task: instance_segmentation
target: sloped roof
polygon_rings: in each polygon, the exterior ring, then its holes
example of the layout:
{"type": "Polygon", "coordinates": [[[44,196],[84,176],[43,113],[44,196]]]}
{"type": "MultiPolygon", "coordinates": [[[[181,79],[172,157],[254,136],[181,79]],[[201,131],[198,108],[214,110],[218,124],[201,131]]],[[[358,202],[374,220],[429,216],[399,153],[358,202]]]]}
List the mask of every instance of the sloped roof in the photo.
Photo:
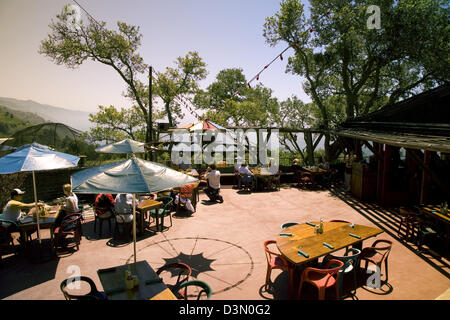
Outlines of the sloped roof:
{"type": "Polygon", "coordinates": [[[403,147],[433,151],[450,152],[450,83],[440,86],[394,104],[387,105],[376,111],[366,115],[358,117],[341,124],[341,127],[335,133],[341,136],[354,138],[403,147]]]}

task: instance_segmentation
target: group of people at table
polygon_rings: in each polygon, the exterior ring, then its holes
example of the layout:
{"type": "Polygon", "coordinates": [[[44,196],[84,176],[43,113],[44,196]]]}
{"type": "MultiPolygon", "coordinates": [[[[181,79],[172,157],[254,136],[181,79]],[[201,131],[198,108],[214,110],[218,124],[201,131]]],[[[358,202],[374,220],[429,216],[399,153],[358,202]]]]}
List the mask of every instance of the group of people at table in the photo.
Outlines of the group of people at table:
{"type": "MultiPolygon", "coordinates": [[[[124,229],[124,235],[128,234],[128,227],[133,220],[133,213],[132,194],[121,193],[116,195],[114,198],[112,194],[98,194],[94,203],[95,213],[103,218],[109,218],[114,214],[117,223],[123,225],[124,229]]],[[[0,216],[0,220],[9,232],[20,232],[20,224],[26,221],[28,222],[27,217],[33,217],[32,208],[38,207],[39,212],[43,211],[46,205],[40,201],[36,203],[27,203],[23,202],[23,196],[25,192],[17,188],[11,190],[10,199],[4,207],[0,216]]],[[[204,191],[212,202],[218,200],[223,202],[223,198],[219,195],[220,185],[220,171],[217,170],[215,165],[211,165],[201,178],[201,181],[206,187],[204,191]]],[[[78,196],[73,192],[70,184],[66,184],[62,187],[65,197],[65,202],[60,208],[56,219],[53,228],[57,228],[68,214],[77,213],[81,213],[78,204],[78,196]]],[[[174,203],[182,202],[187,210],[191,212],[196,211],[191,201],[193,190],[198,184],[190,184],[177,188],[171,188],[165,192],[174,199],[174,203]]],[[[142,196],[136,202],[137,207],[140,201],[151,199],[155,199],[159,196],[154,192],[153,194],[142,196]]],[[[22,232],[18,242],[22,243],[26,240],[22,232]]],[[[35,231],[27,231],[26,237],[35,231]]]]}

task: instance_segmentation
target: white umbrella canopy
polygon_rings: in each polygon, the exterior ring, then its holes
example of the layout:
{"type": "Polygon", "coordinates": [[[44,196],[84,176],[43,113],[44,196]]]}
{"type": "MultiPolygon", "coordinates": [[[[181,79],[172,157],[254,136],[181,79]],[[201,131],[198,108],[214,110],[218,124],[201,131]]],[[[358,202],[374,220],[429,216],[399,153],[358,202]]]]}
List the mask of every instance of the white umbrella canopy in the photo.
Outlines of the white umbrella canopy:
{"type": "Polygon", "coordinates": [[[107,153],[143,153],[145,152],[144,143],[129,139],[126,139],[121,141],[108,144],[104,146],[99,147],[95,149],[96,152],[107,153]]]}
{"type": "MultiPolygon", "coordinates": [[[[8,174],[17,172],[32,171],[34,194],[35,201],[37,204],[37,194],[35,178],[35,171],[51,170],[74,167],[77,165],[80,158],[72,155],[56,151],[47,146],[33,142],[33,143],[19,147],[16,151],[0,158],[0,174],[8,174]]],[[[39,241],[41,244],[39,221],[39,214],[36,214],[37,228],[37,233],[39,241]]],[[[36,212],[40,212],[39,211],[36,205],[36,212]]]]}
{"type": "Polygon", "coordinates": [[[193,177],[167,167],[159,163],[142,160],[133,156],[131,159],[95,167],[83,170],[76,173],[71,176],[71,181],[74,192],[90,194],[107,193],[133,193],[133,231],[134,253],[134,260],[136,263],[136,223],[135,200],[135,194],[160,192],[167,189],[193,183],[200,181],[193,177]]]}

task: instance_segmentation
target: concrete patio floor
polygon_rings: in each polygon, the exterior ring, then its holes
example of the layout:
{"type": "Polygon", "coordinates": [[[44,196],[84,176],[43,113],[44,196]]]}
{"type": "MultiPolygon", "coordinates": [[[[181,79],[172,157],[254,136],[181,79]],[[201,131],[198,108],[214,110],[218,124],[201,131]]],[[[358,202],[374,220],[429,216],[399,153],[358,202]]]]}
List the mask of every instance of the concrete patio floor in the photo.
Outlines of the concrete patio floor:
{"type": "MultiPolygon", "coordinates": [[[[212,299],[229,300],[247,300],[288,299],[287,273],[275,269],[272,274],[273,287],[267,293],[264,289],[266,262],[263,246],[265,240],[276,239],[282,223],[290,221],[298,222],[340,219],[371,226],[382,226],[386,232],[364,242],[363,247],[368,246],[377,239],[388,239],[394,242],[389,259],[389,287],[383,287],[379,290],[359,286],[353,299],[366,300],[416,300],[449,299],[448,292],[450,285],[448,261],[440,259],[437,263],[433,258],[417,255],[414,247],[397,238],[393,219],[367,215],[376,210],[369,206],[361,204],[341,190],[340,194],[326,190],[308,191],[282,185],[281,191],[244,194],[225,186],[222,192],[224,204],[201,204],[207,197],[202,193],[195,213],[189,217],[173,217],[173,226],[161,233],[147,232],[137,241],[137,261],[145,260],[155,269],[170,261],[180,260],[189,264],[193,269],[193,277],[207,282],[213,290],[212,299]]],[[[96,273],[97,269],[117,266],[132,261],[133,243],[122,245],[112,240],[107,223],[103,225],[103,237],[99,238],[93,231],[93,219],[88,217],[83,224],[83,236],[79,250],[44,263],[34,264],[21,255],[4,257],[0,275],[0,298],[11,300],[43,300],[64,299],[59,287],[61,281],[71,276],[76,270],[94,280],[99,290],[103,288],[96,273]]],[[[43,230],[43,238],[48,237],[48,230],[43,230]]],[[[165,225],[170,222],[166,216],[165,225]]]]}

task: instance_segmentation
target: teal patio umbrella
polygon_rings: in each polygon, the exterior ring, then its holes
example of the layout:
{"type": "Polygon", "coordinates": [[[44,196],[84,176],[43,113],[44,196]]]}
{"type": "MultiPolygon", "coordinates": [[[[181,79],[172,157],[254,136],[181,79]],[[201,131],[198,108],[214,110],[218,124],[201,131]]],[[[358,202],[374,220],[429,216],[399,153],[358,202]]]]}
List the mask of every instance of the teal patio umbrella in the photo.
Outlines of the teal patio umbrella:
{"type": "Polygon", "coordinates": [[[144,143],[129,139],[126,139],[121,141],[112,143],[99,147],[95,149],[96,152],[107,153],[127,153],[125,154],[134,153],[143,153],[145,152],[144,143]]]}
{"type": "Polygon", "coordinates": [[[159,163],[147,161],[137,158],[133,155],[132,159],[107,164],[90,168],[77,172],[71,176],[71,180],[73,191],[77,193],[93,194],[104,193],[133,193],[133,231],[134,253],[134,260],[136,263],[136,225],[135,198],[136,194],[160,192],[167,189],[193,183],[200,181],[193,177],[167,167],[159,163]]]}

